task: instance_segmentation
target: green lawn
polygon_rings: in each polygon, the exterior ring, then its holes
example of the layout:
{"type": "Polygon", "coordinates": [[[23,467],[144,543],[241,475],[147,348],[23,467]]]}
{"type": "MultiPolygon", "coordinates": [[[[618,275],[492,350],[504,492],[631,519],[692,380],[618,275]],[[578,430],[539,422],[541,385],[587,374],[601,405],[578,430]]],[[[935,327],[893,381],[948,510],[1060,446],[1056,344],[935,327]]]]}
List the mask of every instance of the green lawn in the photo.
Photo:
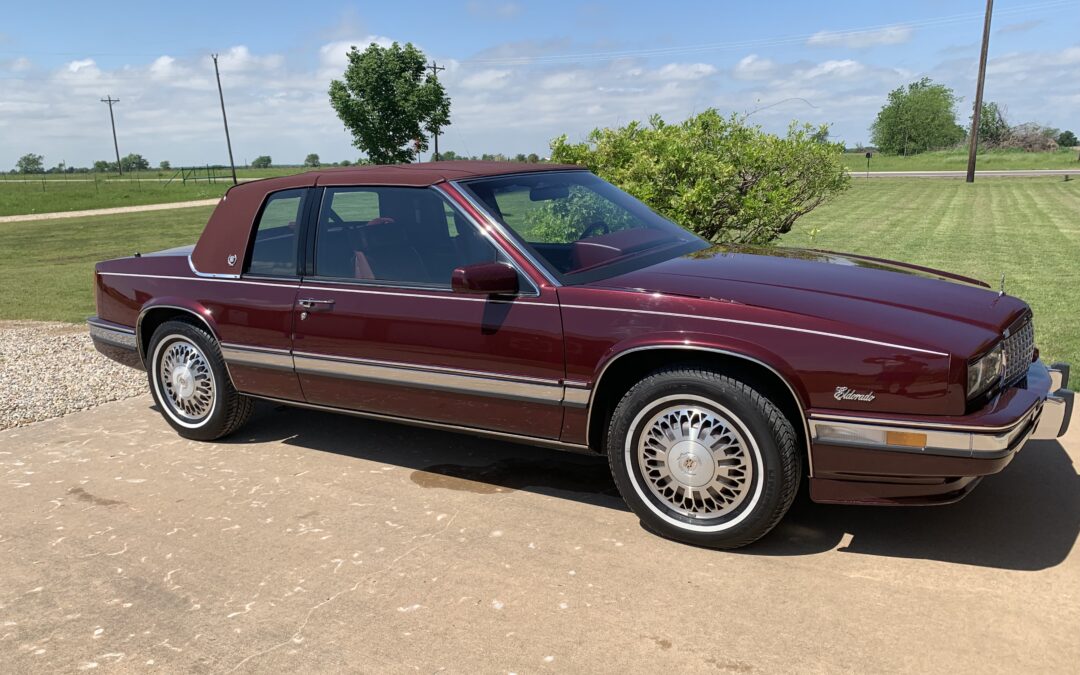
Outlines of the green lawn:
{"type": "Polygon", "coordinates": [[[850,190],[799,220],[792,231],[783,237],[781,244],[860,253],[930,266],[975,277],[998,287],[1002,273],[1006,274],[1007,292],[1031,303],[1036,316],[1036,339],[1045,358],[1080,363],[1080,323],[1075,315],[1080,304],[1080,180],[1065,182],[1059,178],[1013,179],[997,178],[967,184],[961,181],[905,179],[854,182],[850,190]]]}
{"type": "MultiPolygon", "coordinates": [[[[851,189],[802,219],[779,243],[868,254],[927,265],[980,278],[995,286],[1005,271],[1008,291],[1030,302],[1036,312],[1038,341],[1045,357],[1080,363],[1080,324],[1074,316],[1080,303],[1080,180],[1040,179],[989,179],[969,185],[961,181],[902,179],[883,181],[855,181],[851,189]]],[[[0,224],[0,312],[0,319],[26,319],[80,321],[92,313],[91,270],[96,261],[195,242],[208,217],[211,206],[145,213],[0,224]]]]}
{"type": "MultiPolygon", "coordinates": [[[[1078,152],[1070,149],[1055,152],[1033,153],[1002,150],[987,151],[979,154],[977,160],[977,170],[1062,169],[1076,169],[1080,174],[1080,164],[1077,160],[1078,152]]],[[[905,157],[874,154],[870,166],[870,171],[907,171],[966,170],[968,154],[966,150],[932,151],[905,157]]],[[[863,153],[844,153],[842,162],[853,172],[866,172],[866,160],[863,153]]]]}
{"type": "Polygon", "coordinates": [[[102,260],[193,243],[201,232],[213,207],[196,207],[154,212],[0,224],[0,319],[26,319],[80,322],[93,313],[92,270],[95,263],[102,260]]]}
{"type": "Polygon", "coordinates": [[[0,216],[82,210],[207,199],[220,197],[230,185],[222,183],[214,184],[186,184],[176,183],[166,186],[162,182],[150,181],[113,181],[81,182],[70,180],[51,179],[45,182],[44,189],[41,182],[15,182],[10,180],[0,181],[0,216]]]}

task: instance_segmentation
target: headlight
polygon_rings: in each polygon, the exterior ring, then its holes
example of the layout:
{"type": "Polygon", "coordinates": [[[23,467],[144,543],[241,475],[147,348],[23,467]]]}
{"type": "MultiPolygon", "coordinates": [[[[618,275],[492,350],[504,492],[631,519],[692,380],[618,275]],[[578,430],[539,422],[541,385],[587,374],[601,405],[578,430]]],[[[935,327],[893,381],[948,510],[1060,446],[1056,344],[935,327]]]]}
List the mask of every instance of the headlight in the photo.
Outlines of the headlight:
{"type": "Polygon", "coordinates": [[[1004,366],[1003,351],[1003,344],[1001,342],[982,357],[968,364],[967,389],[967,398],[971,399],[982,394],[999,382],[1003,375],[1004,366]]]}

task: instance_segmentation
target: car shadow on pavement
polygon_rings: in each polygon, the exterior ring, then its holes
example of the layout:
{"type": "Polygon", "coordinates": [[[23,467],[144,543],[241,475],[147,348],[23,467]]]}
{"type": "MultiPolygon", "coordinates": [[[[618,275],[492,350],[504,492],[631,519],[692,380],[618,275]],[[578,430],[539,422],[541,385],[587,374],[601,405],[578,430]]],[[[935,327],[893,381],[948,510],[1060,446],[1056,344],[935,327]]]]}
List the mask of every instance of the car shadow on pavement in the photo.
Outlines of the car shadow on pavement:
{"type": "MultiPolygon", "coordinates": [[[[1064,448],[1056,441],[1031,442],[1000,475],[987,477],[969,496],[955,504],[938,507],[867,507],[813,504],[802,490],[791,510],[771,534],[736,553],[747,555],[800,556],[835,550],[847,553],[930,560],[995,568],[1034,571],[1056,566],[1066,559],[1080,532],[1080,477],[1064,448]],[[842,546],[848,532],[851,540],[842,546]]],[[[275,442],[411,468],[410,479],[420,487],[458,490],[484,494],[519,490],[550,495],[602,507],[627,511],[608,472],[607,459],[464,435],[261,403],[253,420],[226,443],[275,442]]]]}

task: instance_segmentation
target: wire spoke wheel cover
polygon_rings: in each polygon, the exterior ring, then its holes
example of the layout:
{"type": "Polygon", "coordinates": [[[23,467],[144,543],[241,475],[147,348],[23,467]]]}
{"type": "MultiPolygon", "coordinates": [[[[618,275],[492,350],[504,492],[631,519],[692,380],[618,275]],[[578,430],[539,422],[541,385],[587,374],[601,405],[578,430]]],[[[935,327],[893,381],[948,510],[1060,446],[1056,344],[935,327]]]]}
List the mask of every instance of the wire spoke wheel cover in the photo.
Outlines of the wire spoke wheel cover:
{"type": "Polygon", "coordinates": [[[171,412],[181,420],[188,423],[198,423],[207,418],[213,411],[215,399],[215,382],[213,372],[205,355],[198,346],[185,338],[178,337],[166,342],[159,349],[157,360],[157,381],[163,402],[169,407],[171,412]]]}
{"type": "Polygon", "coordinates": [[[712,519],[729,515],[743,504],[753,486],[754,468],[751,445],[737,425],[718,412],[706,406],[684,401],[664,407],[650,416],[641,424],[636,447],[637,467],[644,482],[653,496],[669,509],[690,519],[712,519]]]}

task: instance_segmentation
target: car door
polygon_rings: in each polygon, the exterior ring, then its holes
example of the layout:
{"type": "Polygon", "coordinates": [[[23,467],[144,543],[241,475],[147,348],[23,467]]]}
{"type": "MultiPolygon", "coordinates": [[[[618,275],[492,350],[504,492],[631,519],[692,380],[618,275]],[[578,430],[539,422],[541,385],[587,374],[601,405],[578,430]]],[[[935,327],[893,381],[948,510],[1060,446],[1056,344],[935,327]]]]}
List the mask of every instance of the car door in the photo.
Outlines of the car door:
{"type": "Polygon", "coordinates": [[[240,391],[257,395],[288,400],[302,401],[303,397],[290,355],[296,294],[299,287],[300,227],[314,190],[303,187],[280,190],[268,194],[255,219],[240,278],[205,284],[214,297],[202,300],[213,311],[221,340],[221,349],[234,385],[240,391]]]}
{"type": "Polygon", "coordinates": [[[522,292],[513,298],[454,293],[449,286],[454,267],[510,259],[435,188],[373,187],[323,187],[317,215],[309,225],[309,245],[313,253],[299,290],[294,333],[294,363],[306,400],[313,404],[548,439],[558,438],[561,429],[564,367],[560,314],[554,289],[521,277],[522,292]]]}

